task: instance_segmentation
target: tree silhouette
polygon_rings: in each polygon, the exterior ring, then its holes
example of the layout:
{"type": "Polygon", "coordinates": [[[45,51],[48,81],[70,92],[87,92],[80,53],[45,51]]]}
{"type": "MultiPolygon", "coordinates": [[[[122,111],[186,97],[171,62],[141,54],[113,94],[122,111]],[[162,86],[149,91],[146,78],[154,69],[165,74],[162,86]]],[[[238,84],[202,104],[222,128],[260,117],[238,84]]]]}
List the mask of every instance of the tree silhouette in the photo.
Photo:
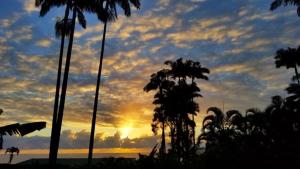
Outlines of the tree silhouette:
{"type": "Polygon", "coordinates": [[[298,84],[300,83],[299,80],[299,76],[297,68],[298,65],[300,65],[300,56],[299,58],[300,53],[300,49],[299,46],[296,50],[296,48],[293,48],[281,49],[276,52],[275,61],[276,68],[280,68],[280,67],[284,66],[288,69],[290,68],[294,68],[296,77],[297,77],[298,84]]]}
{"type": "MultiPolygon", "coordinates": [[[[224,113],[218,108],[212,107],[207,110],[208,115],[204,118],[202,132],[198,138],[198,144],[206,144],[205,153],[201,157],[204,159],[205,167],[215,168],[219,165],[212,162],[217,161],[222,164],[222,166],[226,168],[280,168],[294,168],[299,165],[298,161],[300,152],[299,147],[299,143],[300,139],[299,134],[299,127],[300,122],[299,107],[293,100],[286,99],[286,100],[279,96],[274,96],[271,103],[264,111],[254,108],[249,109],[243,114],[235,110],[231,110],[225,113],[224,113]]],[[[289,91],[293,91],[295,90],[290,88],[289,91]]]]}
{"type": "Polygon", "coordinates": [[[290,84],[288,88],[286,90],[288,94],[291,94],[289,95],[291,96],[287,97],[287,101],[294,103],[296,105],[300,105],[300,85],[298,84],[290,84]]]}
{"type": "Polygon", "coordinates": [[[65,14],[63,19],[61,20],[57,20],[55,27],[57,37],[61,36],[60,52],[59,54],[58,71],[57,76],[56,89],[54,103],[54,107],[52,121],[51,135],[50,144],[50,151],[49,158],[52,159],[54,147],[54,139],[56,126],[57,118],[57,113],[59,101],[61,73],[63,57],[64,43],[66,34],[70,34],[71,23],[69,19],[68,20],[70,4],[65,1],[66,0],[56,1],[36,0],[36,5],[37,7],[41,7],[40,11],[40,15],[41,17],[45,16],[48,11],[49,11],[51,7],[56,6],[66,5],[65,14]],[[69,23],[68,30],[70,31],[65,31],[68,29],[66,29],[68,23],[69,23]]]}
{"type": "Polygon", "coordinates": [[[297,13],[300,18],[300,1],[298,0],[274,0],[271,5],[270,10],[272,10],[272,11],[283,5],[284,6],[293,5],[297,7],[297,13]]]}
{"type": "Polygon", "coordinates": [[[207,68],[203,68],[199,62],[195,62],[191,60],[184,60],[181,58],[174,61],[166,61],[165,64],[171,68],[169,69],[164,69],[152,75],[149,83],[144,88],[145,91],[156,90],[157,92],[154,96],[154,100],[153,102],[156,106],[154,110],[154,113],[152,125],[153,132],[157,133],[158,125],[161,124],[162,132],[162,143],[160,152],[164,152],[165,136],[165,126],[166,124],[169,128],[171,139],[171,148],[169,152],[175,156],[179,162],[185,162],[189,157],[191,151],[194,151],[194,130],[195,126],[194,117],[199,111],[199,105],[195,102],[194,98],[201,97],[200,90],[195,81],[197,79],[201,79],[208,80],[207,74],[210,72],[207,68]]]}
{"type": "Polygon", "coordinates": [[[164,156],[166,153],[165,131],[165,129],[167,121],[167,116],[163,107],[164,107],[164,102],[166,91],[171,88],[172,84],[173,86],[174,84],[168,80],[168,75],[169,71],[168,69],[164,69],[160,71],[151,75],[151,78],[149,83],[144,87],[144,91],[148,92],[152,90],[157,90],[158,88],[158,92],[155,97],[156,98],[153,103],[159,106],[154,109],[154,113],[152,125],[152,131],[156,134],[158,129],[158,125],[161,124],[161,128],[162,132],[161,137],[161,146],[159,152],[160,156],[164,156]]]}
{"type": "MultiPolygon", "coordinates": [[[[18,135],[23,136],[32,132],[37,131],[35,130],[40,130],[46,127],[46,122],[35,122],[31,123],[27,123],[23,124],[16,123],[0,127],[0,150],[3,149],[3,136],[6,135],[10,135],[10,136],[14,135],[18,135]]],[[[4,112],[2,111],[4,110],[0,109],[0,115],[4,112]]]]}
{"type": "Polygon", "coordinates": [[[93,7],[97,1],[89,0],[84,1],[74,0],[57,0],[53,1],[49,0],[36,0],[36,6],[40,7],[40,16],[44,16],[50,9],[54,7],[58,7],[66,5],[65,11],[65,15],[63,20],[58,20],[56,24],[56,35],[61,35],[61,42],[59,58],[58,69],[54,107],[51,136],[50,147],[49,160],[52,165],[56,163],[58,147],[59,147],[59,141],[63,115],[67,85],[70,64],[72,49],[74,33],[76,18],[80,24],[84,29],[86,26],[86,21],[83,12],[94,12],[97,10],[93,7]],[[61,94],[59,100],[60,87],[61,71],[64,45],[65,35],[69,35],[69,43],[68,47],[63,80],[61,94]],[[73,10],[72,19],[70,20],[68,19],[69,15],[69,10],[73,10]]]}
{"type": "Polygon", "coordinates": [[[175,80],[177,85],[171,91],[171,95],[170,97],[172,101],[170,105],[173,110],[172,112],[176,114],[175,116],[177,120],[176,129],[176,150],[179,155],[183,153],[187,154],[190,150],[191,143],[194,142],[194,133],[195,123],[193,120],[195,114],[199,111],[199,107],[197,103],[195,103],[193,99],[197,97],[202,97],[200,94],[200,90],[194,81],[196,79],[201,79],[208,80],[207,74],[210,72],[207,68],[203,68],[199,62],[195,62],[191,60],[185,61],[181,58],[174,61],[166,61],[165,64],[171,66],[170,72],[170,76],[175,80]],[[189,85],[187,82],[188,77],[191,79],[191,83],[189,85]],[[193,116],[191,121],[190,116],[193,116]],[[191,131],[188,129],[191,128],[191,131]],[[182,128],[181,126],[185,126],[182,128]]]}
{"type": "Polygon", "coordinates": [[[5,154],[9,153],[10,158],[9,156],[9,162],[8,162],[10,165],[13,159],[14,155],[15,152],[18,156],[20,151],[17,147],[10,147],[12,148],[7,148],[5,152],[5,154]]]}
{"type": "Polygon", "coordinates": [[[104,51],[106,36],[107,26],[107,22],[110,21],[117,19],[117,11],[116,6],[119,5],[124,11],[125,16],[129,17],[131,14],[131,10],[130,6],[131,4],[137,8],[141,7],[140,6],[140,1],[138,0],[101,0],[96,3],[96,13],[100,21],[104,22],[104,27],[103,32],[101,49],[100,54],[100,61],[98,71],[96,87],[93,111],[91,129],[90,140],[88,158],[88,163],[91,164],[93,153],[94,139],[96,120],[97,111],[98,103],[99,92],[101,80],[102,68],[103,63],[104,51]]]}

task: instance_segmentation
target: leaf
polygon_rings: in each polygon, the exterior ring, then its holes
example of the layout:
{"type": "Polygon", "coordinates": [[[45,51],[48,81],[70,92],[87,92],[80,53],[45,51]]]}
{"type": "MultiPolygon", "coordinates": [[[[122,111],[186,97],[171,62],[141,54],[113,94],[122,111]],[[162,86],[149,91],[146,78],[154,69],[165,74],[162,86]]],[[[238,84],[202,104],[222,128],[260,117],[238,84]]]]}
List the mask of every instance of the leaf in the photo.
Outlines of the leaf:
{"type": "Polygon", "coordinates": [[[50,5],[47,3],[43,3],[40,10],[40,16],[42,17],[46,15],[48,13],[50,9],[50,5]]]}
{"type": "Polygon", "coordinates": [[[125,16],[130,16],[131,15],[131,11],[129,1],[127,0],[117,0],[117,3],[120,5],[124,12],[125,16]]]}
{"type": "Polygon", "coordinates": [[[46,126],[46,122],[34,122],[30,123],[26,123],[19,126],[18,129],[21,136],[23,136],[30,133],[35,131],[38,130],[44,129],[46,126]]]}
{"type": "Polygon", "coordinates": [[[86,27],[86,21],[85,17],[82,12],[79,8],[76,8],[77,12],[77,16],[79,24],[85,29],[86,27]]]}
{"type": "Polygon", "coordinates": [[[35,0],[35,6],[38,7],[41,5],[42,1],[43,0],[35,0]]]}
{"type": "Polygon", "coordinates": [[[210,115],[206,116],[203,120],[203,122],[202,125],[204,129],[205,124],[211,123],[215,121],[215,116],[213,115],[210,115]]]}
{"type": "Polygon", "coordinates": [[[273,1],[271,5],[270,10],[272,10],[272,11],[276,9],[280,6],[282,5],[282,0],[277,0],[273,1]]]}
{"type": "Polygon", "coordinates": [[[141,9],[140,8],[141,5],[139,0],[130,0],[130,1],[137,9],[141,9]]]}
{"type": "Polygon", "coordinates": [[[11,136],[11,135],[15,135],[20,134],[18,130],[18,127],[21,125],[18,123],[14,123],[16,124],[5,125],[7,126],[0,127],[0,134],[3,135],[7,135],[7,134],[11,136]]]}
{"type": "Polygon", "coordinates": [[[65,31],[62,29],[64,29],[64,19],[59,18],[56,20],[55,29],[55,33],[57,38],[61,37],[63,35],[63,31],[66,33],[65,34],[65,36],[69,37],[72,29],[72,21],[71,19],[67,19],[66,24],[66,26],[65,31]]]}

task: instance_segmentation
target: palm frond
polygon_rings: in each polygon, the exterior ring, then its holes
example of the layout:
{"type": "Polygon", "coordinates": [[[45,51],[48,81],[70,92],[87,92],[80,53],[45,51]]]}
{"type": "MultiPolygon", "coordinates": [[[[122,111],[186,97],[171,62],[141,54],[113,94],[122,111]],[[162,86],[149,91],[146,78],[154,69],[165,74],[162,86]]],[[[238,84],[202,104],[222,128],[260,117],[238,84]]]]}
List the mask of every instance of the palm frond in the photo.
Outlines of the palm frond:
{"type": "Polygon", "coordinates": [[[84,15],[80,9],[78,7],[77,10],[77,16],[79,24],[85,29],[86,27],[86,20],[84,15]]]}
{"type": "Polygon", "coordinates": [[[18,129],[21,136],[23,136],[35,131],[38,130],[44,129],[46,126],[46,122],[33,122],[31,123],[26,123],[19,126],[18,129]]]}
{"type": "Polygon", "coordinates": [[[138,9],[140,9],[141,4],[140,1],[141,0],[130,0],[131,3],[138,9]]]}
{"type": "Polygon", "coordinates": [[[20,134],[19,130],[20,124],[18,123],[14,123],[16,124],[12,124],[0,127],[0,135],[8,135],[13,136],[11,135],[16,135],[20,134]]]}
{"type": "Polygon", "coordinates": [[[276,0],[274,1],[273,1],[270,7],[270,11],[271,9],[272,11],[276,9],[283,4],[282,3],[283,0],[276,0]]]}
{"type": "Polygon", "coordinates": [[[55,34],[57,38],[61,37],[63,33],[64,32],[65,32],[65,36],[69,37],[72,29],[72,21],[71,19],[67,19],[66,23],[64,23],[64,19],[58,18],[57,19],[55,25],[55,34]],[[64,28],[64,24],[66,24],[65,31],[63,30],[64,28]]]}

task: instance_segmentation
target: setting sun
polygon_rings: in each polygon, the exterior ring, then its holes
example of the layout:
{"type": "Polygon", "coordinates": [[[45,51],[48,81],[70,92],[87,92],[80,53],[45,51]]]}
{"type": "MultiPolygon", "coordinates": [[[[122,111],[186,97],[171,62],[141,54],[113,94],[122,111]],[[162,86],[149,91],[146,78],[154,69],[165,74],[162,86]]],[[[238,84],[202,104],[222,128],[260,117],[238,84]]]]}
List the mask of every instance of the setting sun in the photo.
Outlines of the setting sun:
{"type": "Polygon", "coordinates": [[[121,138],[123,139],[129,136],[132,130],[132,127],[125,127],[121,128],[121,132],[120,130],[121,134],[121,138]]]}

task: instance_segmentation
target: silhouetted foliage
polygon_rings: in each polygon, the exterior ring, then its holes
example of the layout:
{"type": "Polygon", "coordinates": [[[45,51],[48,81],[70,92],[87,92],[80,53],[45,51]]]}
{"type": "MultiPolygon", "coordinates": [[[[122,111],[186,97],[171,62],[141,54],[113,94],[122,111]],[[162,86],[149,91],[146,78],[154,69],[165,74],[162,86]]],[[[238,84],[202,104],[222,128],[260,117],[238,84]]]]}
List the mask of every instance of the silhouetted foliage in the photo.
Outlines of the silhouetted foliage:
{"type": "Polygon", "coordinates": [[[206,116],[203,121],[202,134],[198,137],[198,142],[206,145],[205,151],[202,157],[204,158],[205,166],[209,168],[217,168],[219,164],[214,164],[213,161],[218,161],[223,164],[223,167],[228,168],[295,168],[299,167],[300,151],[300,128],[298,127],[300,123],[299,104],[288,99],[284,99],[279,96],[274,96],[272,99],[272,103],[263,111],[256,109],[249,109],[243,114],[235,110],[231,110],[225,113],[218,108],[214,107],[208,109],[208,112],[214,112],[206,116]]]}
{"type": "Polygon", "coordinates": [[[281,68],[279,67],[285,66],[287,69],[292,68],[295,70],[295,76],[299,85],[299,76],[297,66],[299,66],[300,64],[300,47],[296,48],[293,48],[281,49],[276,52],[275,61],[276,68],[281,68]]]}
{"type": "MultiPolygon", "coordinates": [[[[21,124],[17,123],[4,126],[1,126],[0,129],[0,151],[3,147],[3,136],[6,135],[11,135],[9,136],[16,135],[25,136],[25,135],[33,132],[37,130],[40,130],[46,127],[46,122],[32,122],[34,123],[29,123],[21,124]]],[[[4,110],[0,109],[0,115],[4,112],[2,111],[4,110]]]]}
{"type": "Polygon", "coordinates": [[[200,90],[195,81],[197,79],[209,80],[206,74],[210,73],[208,69],[201,66],[200,62],[195,62],[191,60],[184,60],[181,58],[175,61],[167,61],[164,63],[170,67],[170,69],[164,69],[151,75],[150,82],[143,88],[147,92],[153,90],[158,90],[154,96],[154,100],[153,102],[156,106],[154,110],[154,113],[152,125],[152,131],[156,134],[159,127],[162,129],[162,139],[160,151],[159,153],[161,158],[166,153],[165,134],[166,126],[169,127],[171,142],[171,148],[169,151],[169,155],[174,156],[178,162],[183,162],[189,158],[190,152],[194,151],[194,133],[195,123],[193,118],[199,111],[199,105],[193,100],[198,97],[202,97],[200,90]]]}
{"type": "Polygon", "coordinates": [[[9,153],[10,158],[9,156],[9,162],[7,163],[11,164],[11,162],[12,162],[15,152],[18,156],[20,151],[17,147],[9,147],[11,148],[7,148],[5,152],[5,154],[9,153]]]}
{"type": "Polygon", "coordinates": [[[300,0],[274,0],[271,5],[270,7],[270,11],[271,9],[272,11],[283,5],[284,6],[293,5],[297,7],[297,13],[300,18],[300,0]]]}

